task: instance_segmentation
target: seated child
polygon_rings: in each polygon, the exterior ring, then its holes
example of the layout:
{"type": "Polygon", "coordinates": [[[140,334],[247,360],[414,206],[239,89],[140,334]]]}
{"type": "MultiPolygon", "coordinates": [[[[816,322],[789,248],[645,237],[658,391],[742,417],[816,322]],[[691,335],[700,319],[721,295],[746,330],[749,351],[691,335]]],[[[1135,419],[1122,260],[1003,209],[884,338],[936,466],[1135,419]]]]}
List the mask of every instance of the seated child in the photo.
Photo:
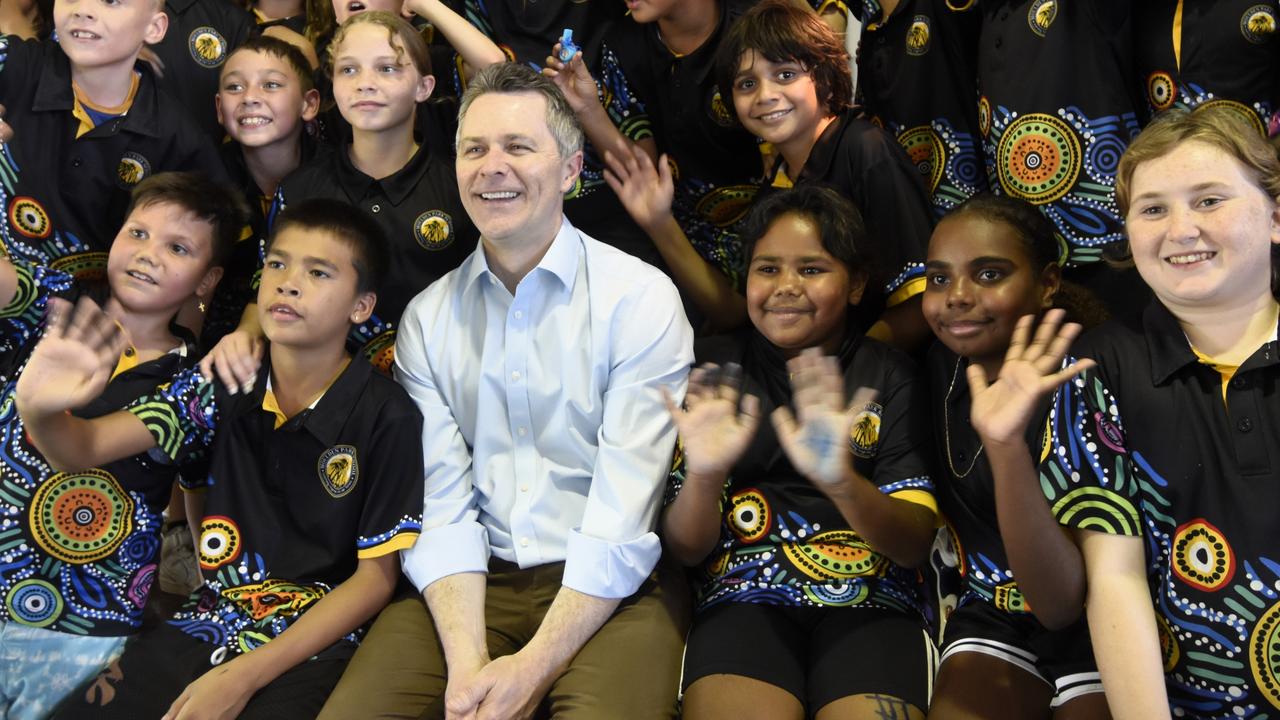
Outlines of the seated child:
{"type": "Polygon", "coordinates": [[[1041,383],[1022,383],[1033,398],[1053,393],[1054,403],[1039,476],[1059,522],[1073,531],[1083,554],[1085,579],[1062,583],[1061,593],[1085,598],[1094,647],[1111,711],[1117,717],[1264,717],[1280,708],[1275,647],[1279,543],[1274,512],[1280,500],[1280,348],[1277,344],[1280,308],[1275,296],[1280,254],[1280,159],[1249,121],[1227,107],[1203,106],[1164,114],[1138,135],[1118,165],[1116,193],[1133,261],[1155,298],[1140,315],[1115,320],[1085,336],[1073,350],[1086,372],[1065,382],[1055,366],[1035,365],[1041,383]]]}
{"type": "Polygon", "coordinates": [[[927,418],[912,363],[905,355],[859,333],[851,311],[869,285],[865,231],[855,208],[830,189],[808,185],[770,195],[752,210],[744,236],[752,244],[746,289],[751,325],[733,336],[705,339],[694,350],[704,364],[692,374],[684,411],[669,403],[682,443],[662,521],[665,549],[686,565],[698,565],[704,574],[686,650],[684,716],[689,719],[755,717],[784,719],[862,717],[924,718],[931,678],[933,647],[922,616],[915,567],[924,560],[936,530],[927,418]],[[762,409],[773,414],[773,424],[756,424],[762,409]]]}
{"type": "Polygon", "coordinates": [[[232,52],[223,64],[220,87],[214,101],[229,140],[221,146],[221,156],[235,185],[240,189],[250,209],[250,221],[234,251],[226,273],[208,310],[201,338],[203,347],[212,348],[221,337],[237,327],[256,294],[256,277],[268,230],[268,212],[281,180],[313,156],[315,146],[305,131],[305,124],[315,118],[320,99],[305,55],[296,46],[272,36],[253,38],[232,52]]]}
{"type": "Polygon", "coordinates": [[[123,0],[96,4],[69,0],[55,4],[54,15],[59,41],[22,41],[12,37],[0,38],[0,102],[6,107],[5,120],[16,133],[0,154],[0,233],[9,253],[35,264],[55,266],[86,278],[102,278],[112,236],[126,216],[132,187],[147,176],[169,170],[195,170],[217,181],[225,176],[212,143],[179,108],[179,101],[161,91],[147,66],[134,66],[145,43],[156,43],[165,35],[167,23],[162,0],[123,0]]]}
{"type": "MultiPolygon", "coordinates": [[[[78,472],[58,473],[29,440],[22,416],[12,410],[14,388],[46,323],[54,334],[66,326],[64,312],[46,313],[56,297],[73,299],[86,290],[65,272],[13,258],[0,260],[0,433],[0,517],[4,517],[4,548],[0,553],[0,643],[0,716],[16,720],[46,717],[68,692],[94,675],[118,655],[128,637],[139,631],[159,557],[161,515],[180,467],[157,462],[144,453],[122,455],[78,472]]],[[[77,417],[93,418],[111,413],[150,393],[179,370],[195,363],[194,341],[170,326],[178,310],[191,298],[208,299],[243,222],[243,207],[230,190],[191,173],[162,173],[136,185],[128,215],[109,253],[107,278],[112,302],[110,315],[129,337],[130,344],[102,359],[105,371],[97,388],[74,406],[77,417]]],[[[182,481],[196,483],[200,468],[188,466],[182,481]]]]}
{"type": "Polygon", "coordinates": [[[905,350],[922,345],[929,335],[916,297],[923,289],[923,261],[934,219],[929,196],[914,166],[893,137],[866,120],[852,103],[853,91],[848,55],[838,37],[811,12],[787,0],[763,0],[737,21],[722,44],[716,68],[720,87],[731,88],[736,117],[746,129],[771,144],[780,157],[769,182],[772,188],[821,182],[853,201],[865,219],[868,238],[890,281],[882,287],[871,288],[859,313],[871,328],[868,334],[905,350]]]}
{"type": "Polygon", "coordinates": [[[62,413],[101,382],[110,320],[78,317],[45,338],[28,367],[29,380],[18,387],[18,406],[35,441],[59,468],[82,467],[143,451],[173,461],[208,453],[210,464],[198,553],[205,582],[170,621],[130,641],[121,659],[61,708],[58,717],[116,718],[186,717],[196,711],[220,717],[279,717],[283,706],[291,718],[314,717],[340,676],[366,624],[389,599],[399,574],[397,551],[412,544],[422,525],[421,417],[404,390],[343,350],[349,327],[366,319],[376,303],[375,283],[385,269],[386,255],[378,229],[355,209],[337,202],[303,202],[278,220],[268,252],[257,304],[269,343],[269,365],[252,391],[233,396],[192,370],[180,373],[158,392],[123,411],[88,422],[62,413]]]}
{"type": "MultiPolygon", "coordinates": [[[[974,430],[992,411],[974,405],[972,425],[967,367],[979,367],[994,383],[1007,363],[1012,374],[1022,357],[1006,358],[1011,349],[1024,348],[1030,339],[1028,330],[1014,331],[1023,315],[1039,315],[1075,292],[1061,293],[1060,244],[1050,221],[1031,204],[1013,197],[981,194],[961,205],[938,224],[929,246],[922,309],[939,342],[929,351],[928,372],[931,383],[935,448],[942,454],[939,504],[963,553],[962,566],[965,588],[944,629],[940,667],[930,709],[930,718],[1045,718],[1051,708],[1057,717],[1107,718],[1106,705],[1078,599],[1055,594],[1058,573],[1081,572],[1078,550],[1058,527],[1032,470],[1041,452],[1048,402],[1039,403],[1023,434],[1010,444],[986,441],[974,430]],[[1021,465],[1022,474],[1004,471],[1012,464],[1021,465]]],[[[1045,328],[1060,322],[1050,315],[1045,328]]]]}

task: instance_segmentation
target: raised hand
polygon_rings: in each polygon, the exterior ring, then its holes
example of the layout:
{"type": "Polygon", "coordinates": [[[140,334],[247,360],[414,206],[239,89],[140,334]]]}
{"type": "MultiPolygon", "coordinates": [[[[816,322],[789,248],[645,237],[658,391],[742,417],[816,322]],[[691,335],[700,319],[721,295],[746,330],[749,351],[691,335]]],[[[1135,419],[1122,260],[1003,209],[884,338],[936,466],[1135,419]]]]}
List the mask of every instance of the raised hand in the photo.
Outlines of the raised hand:
{"type": "Polygon", "coordinates": [[[759,417],[759,399],[753,395],[743,397],[739,411],[741,368],[733,363],[723,368],[709,362],[691,372],[684,410],[678,407],[669,393],[664,390],[664,398],[683,444],[687,476],[713,476],[722,478],[742,455],[757,429],[759,417]]]}
{"type": "Polygon", "coordinates": [[[543,74],[552,80],[561,90],[573,111],[580,116],[592,103],[599,105],[600,101],[598,88],[596,82],[585,65],[582,53],[576,53],[567,64],[559,59],[561,45],[557,43],[553,46],[551,54],[545,58],[543,74]]]}
{"type": "Polygon", "coordinates": [[[1036,328],[1034,315],[1026,315],[1019,319],[997,378],[990,385],[985,370],[978,364],[969,364],[967,375],[972,399],[971,422],[985,444],[1007,444],[1023,442],[1026,429],[1042,397],[1075,375],[1096,365],[1091,359],[1081,359],[1062,369],[1062,361],[1082,327],[1076,323],[1063,323],[1065,312],[1059,309],[1049,310],[1036,328]]]}
{"type": "Polygon", "coordinates": [[[836,358],[822,355],[819,349],[811,347],[786,363],[791,375],[795,415],[784,405],[773,412],[772,418],[781,446],[796,470],[807,477],[821,489],[829,490],[842,484],[851,475],[852,455],[849,445],[850,432],[856,415],[876,398],[876,391],[860,387],[849,404],[845,405],[843,378],[836,358]]]}
{"type": "Polygon", "coordinates": [[[15,398],[22,413],[52,414],[81,407],[101,395],[111,377],[126,343],[123,331],[115,320],[88,298],[83,296],[73,309],[68,301],[56,298],[49,300],[49,316],[43,338],[32,353],[18,381],[15,391],[15,398]]]}
{"type": "Polygon", "coordinates": [[[674,182],[670,166],[665,154],[660,157],[657,166],[642,148],[635,146],[624,157],[616,157],[613,152],[605,151],[606,170],[604,174],[606,181],[637,225],[646,230],[657,227],[671,216],[671,210],[674,194],[674,182]]]}

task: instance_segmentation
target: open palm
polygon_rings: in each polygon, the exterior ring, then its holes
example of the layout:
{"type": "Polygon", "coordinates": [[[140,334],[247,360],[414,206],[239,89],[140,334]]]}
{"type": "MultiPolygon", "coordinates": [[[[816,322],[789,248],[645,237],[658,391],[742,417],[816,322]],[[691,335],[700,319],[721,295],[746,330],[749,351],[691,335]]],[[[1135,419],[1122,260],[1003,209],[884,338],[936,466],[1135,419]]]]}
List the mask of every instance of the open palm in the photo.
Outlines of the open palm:
{"type": "Polygon", "coordinates": [[[1027,427],[1042,398],[1075,375],[1093,366],[1093,360],[1081,359],[1062,369],[1062,361],[1082,327],[1077,323],[1063,323],[1065,313],[1061,310],[1050,310],[1036,328],[1033,314],[1020,318],[997,378],[990,385],[982,367],[973,363],[966,369],[972,397],[971,422],[985,443],[1006,443],[1021,442],[1027,427]]]}
{"type": "Polygon", "coordinates": [[[691,475],[717,475],[726,473],[742,455],[758,427],[759,399],[749,394],[743,397],[739,411],[740,371],[734,364],[722,369],[713,364],[706,364],[691,372],[684,408],[677,407],[672,398],[664,393],[664,397],[683,444],[686,472],[691,475]]]}
{"type": "Polygon", "coordinates": [[[51,299],[49,309],[50,317],[43,337],[28,360],[15,389],[16,398],[22,410],[50,414],[81,407],[100,395],[110,378],[125,342],[119,326],[89,298],[82,298],[73,310],[67,300],[51,299]]]}
{"type": "Polygon", "coordinates": [[[844,481],[850,471],[852,460],[848,439],[856,414],[876,398],[876,391],[860,387],[847,405],[844,400],[844,383],[836,358],[822,356],[820,350],[811,348],[786,363],[791,375],[792,395],[795,412],[784,406],[774,411],[772,418],[781,446],[795,469],[820,487],[833,487],[844,481]]]}

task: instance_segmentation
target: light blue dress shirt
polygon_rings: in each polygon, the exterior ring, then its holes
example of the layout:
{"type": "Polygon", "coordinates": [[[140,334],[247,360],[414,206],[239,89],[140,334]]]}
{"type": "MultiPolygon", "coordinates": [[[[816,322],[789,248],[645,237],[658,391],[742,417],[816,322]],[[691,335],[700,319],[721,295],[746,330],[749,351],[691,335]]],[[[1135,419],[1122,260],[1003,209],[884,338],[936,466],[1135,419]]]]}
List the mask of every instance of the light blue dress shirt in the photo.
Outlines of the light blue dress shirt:
{"type": "Polygon", "coordinates": [[[485,572],[491,554],[525,568],[564,560],[563,585],[595,597],[622,598],[633,594],[655,566],[661,551],[654,527],[675,441],[675,429],[662,400],[662,388],[682,398],[692,358],[692,333],[674,284],[655,268],[582,234],[565,220],[541,262],[520,281],[513,296],[488,267],[483,247],[413,300],[404,313],[396,345],[396,375],[423,412],[426,486],[423,531],[416,544],[402,554],[403,569],[420,591],[437,579],[460,572],[485,572]]]}

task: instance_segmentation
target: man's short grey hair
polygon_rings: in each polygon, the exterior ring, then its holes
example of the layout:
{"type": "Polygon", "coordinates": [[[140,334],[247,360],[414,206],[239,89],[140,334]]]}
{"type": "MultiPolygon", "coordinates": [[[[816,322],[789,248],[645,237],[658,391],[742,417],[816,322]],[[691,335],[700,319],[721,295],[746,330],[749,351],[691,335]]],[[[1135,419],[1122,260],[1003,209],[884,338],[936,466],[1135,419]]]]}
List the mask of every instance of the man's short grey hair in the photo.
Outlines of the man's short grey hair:
{"type": "Polygon", "coordinates": [[[460,143],[462,126],[469,108],[477,97],[490,93],[537,93],[546,99],[546,123],[557,144],[561,158],[567,158],[582,149],[584,140],[583,131],[576,115],[561,91],[551,80],[524,64],[504,62],[488,66],[471,78],[460,102],[457,133],[455,139],[455,148],[460,143]]]}

